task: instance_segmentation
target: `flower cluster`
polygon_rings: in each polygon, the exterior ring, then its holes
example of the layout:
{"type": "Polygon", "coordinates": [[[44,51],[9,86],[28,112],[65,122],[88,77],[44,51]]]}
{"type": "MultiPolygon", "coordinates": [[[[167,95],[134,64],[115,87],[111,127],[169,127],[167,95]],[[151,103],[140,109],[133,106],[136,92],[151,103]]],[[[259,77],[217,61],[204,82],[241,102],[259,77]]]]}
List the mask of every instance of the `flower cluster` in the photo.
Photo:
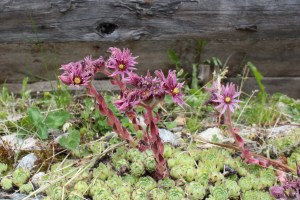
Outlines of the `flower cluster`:
{"type": "Polygon", "coordinates": [[[62,82],[67,85],[73,85],[78,87],[81,86],[87,86],[90,81],[94,78],[94,74],[101,70],[104,66],[104,59],[101,57],[95,60],[93,60],[89,55],[82,60],[76,62],[72,62],[64,65],[59,69],[64,70],[63,74],[59,77],[62,82]]]}
{"type": "MultiPolygon", "coordinates": [[[[282,200],[293,199],[300,199],[300,166],[297,165],[297,178],[293,177],[289,177],[285,176],[284,180],[283,178],[282,180],[282,176],[280,176],[281,180],[281,186],[276,185],[276,186],[271,187],[269,190],[271,194],[274,198],[282,200]]],[[[283,174],[286,175],[285,173],[283,174]]]]}
{"type": "Polygon", "coordinates": [[[149,71],[148,71],[146,76],[139,76],[134,73],[129,73],[128,77],[124,79],[125,83],[134,87],[126,90],[123,94],[122,98],[116,101],[115,104],[119,110],[123,111],[127,111],[131,110],[134,106],[139,104],[140,102],[146,104],[151,104],[155,100],[160,101],[164,99],[167,94],[172,96],[174,102],[180,106],[187,105],[182,99],[183,95],[180,91],[184,83],[177,83],[176,74],[174,70],[169,70],[168,76],[166,78],[162,71],[155,70],[156,77],[152,77],[149,71]]]}
{"type": "Polygon", "coordinates": [[[162,71],[155,71],[155,77],[152,77],[149,71],[145,76],[140,76],[134,73],[137,57],[133,57],[129,49],[122,49],[112,47],[108,49],[110,56],[106,61],[101,57],[95,61],[89,56],[80,61],[70,63],[63,66],[59,69],[64,70],[63,74],[59,77],[63,83],[67,85],[84,86],[88,89],[90,95],[95,98],[95,107],[99,110],[101,114],[107,117],[108,124],[113,127],[118,136],[134,146],[136,144],[132,137],[126,129],[108,106],[103,97],[95,88],[91,82],[97,72],[101,72],[112,78],[112,84],[119,86],[121,93],[121,98],[113,103],[119,110],[124,112],[131,120],[136,130],[143,132],[144,136],[139,145],[140,150],[151,148],[156,162],[156,177],[162,178],[168,175],[168,171],[166,167],[166,163],[163,157],[164,147],[158,133],[158,128],[156,124],[158,120],[158,114],[154,112],[154,108],[159,102],[163,100],[166,95],[171,95],[174,102],[181,106],[187,105],[182,99],[184,95],[180,92],[184,83],[177,83],[176,72],[170,69],[166,78],[162,71]],[[147,127],[143,129],[134,110],[135,106],[142,106],[145,110],[144,116],[147,127]]]}

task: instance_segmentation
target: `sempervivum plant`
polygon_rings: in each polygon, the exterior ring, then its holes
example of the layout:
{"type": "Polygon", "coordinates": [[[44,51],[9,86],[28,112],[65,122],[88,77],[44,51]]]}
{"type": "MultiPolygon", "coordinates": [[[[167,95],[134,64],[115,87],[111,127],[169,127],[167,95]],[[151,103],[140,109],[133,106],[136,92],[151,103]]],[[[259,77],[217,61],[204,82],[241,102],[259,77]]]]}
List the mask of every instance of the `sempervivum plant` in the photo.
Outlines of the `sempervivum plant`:
{"type": "Polygon", "coordinates": [[[219,200],[227,200],[229,196],[229,195],[227,191],[222,185],[220,185],[213,187],[212,185],[210,188],[210,194],[214,199],[219,200]]]}
{"type": "Polygon", "coordinates": [[[0,184],[2,189],[5,190],[11,190],[13,187],[13,183],[11,179],[6,177],[3,177],[1,180],[0,184]]]}
{"type": "Polygon", "coordinates": [[[185,190],[188,198],[194,200],[203,199],[206,194],[206,188],[198,182],[191,182],[186,186],[185,190]]]}
{"type": "Polygon", "coordinates": [[[135,200],[148,200],[148,198],[147,191],[141,188],[138,189],[133,191],[132,195],[132,199],[135,200]]]}
{"type": "Polygon", "coordinates": [[[8,165],[4,163],[1,163],[0,161],[0,175],[6,171],[7,171],[8,167],[8,165]]]}
{"type": "Polygon", "coordinates": [[[247,191],[243,193],[242,198],[244,200],[254,200],[252,199],[261,200],[271,200],[273,199],[271,195],[266,192],[254,190],[250,190],[252,191],[247,191]]]}
{"type": "Polygon", "coordinates": [[[175,187],[168,190],[168,200],[182,200],[184,198],[185,194],[183,190],[179,187],[175,187]]]}
{"type": "Polygon", "coordinates": [[[89,187],[87,183],[84,181],[78,181],[74,186],[74,190],[80,194],[85,194],[87,191],[89,187]]]}
{"type": "Polygon", "coordinates": [[[32,184],[32,183],[29,182],[29,183],[21,185],[19,189],[21,194],[22,193],[28,194],[34,190],[34,188],[32,184]]]}
{"type": "MultiPolygon", "coordinates": [[[[183,100],[183,95],[181,91],[183,83],[177,83],[176,72],[170,69],[166,77],[163,72],[157,70],[153,76],[149,72],[144,76],[140,76],[133,72],[137,63],[136,58],[132,54],[129,49],[120,49],[113,47],[108,49],[110,56],[106,61],[101,57],[95,60],[88,56],[82,60],[63,65],[60,69],[64,71],[59,78],[64,84],[79,87],[86,87],[89,93],[95,100],[95,108],[99,110],[101,114],[107,117],[107,122],[118,135],[120,139],[126,140],[132,147],[138,146],[141,151],[151,148],[156,164],[155,176],[160,179],[168,175],[168,171],[166,166],[166,162],[164,158],[164,146],[159,136],[157,124],[159,117],[158,113],[154,111],[156,106],[168,95],[171,96],[173,101],[182,107],[187,105],[183,100]],[[136,140],[132,137],[127,129],[123,126],[119,120],[108,106],[103,97],[95,88],[92,82],[95,76],[99,71],[112,79],[112,84],[117,85],[120,89],[120,99],[114,102],[117,109],[125,114],[132,122],[136,131],[144,133],[138,145],[136,140]],[[135,110],[138,106],[143,109],[143,113],[146,125],[146,129],[142,127],[135,110]]],[[[133,155],[129,155],[127,160],[132,161],[141,161],[142,157],[137,157],[133,155]]]]}
{"type": "Polygon", "coordinates": [[[247,191],[252,189],[253,187],[253,181],[254,177],[252,176],[245,176],[247,177],[243,177],[239,179],[238,183],[242,191],[247,191]]]}
{"type": "Polygon", "coordinates": [[[151,199],[160,200],[165,200],[167,199],[167,195],[166,191],[160,188],[154,188],[154,189],[150,191],[149,195],[151,199]]]}
{"type": "Polygon", "coordinates": [[[137,189],[138,188],[141,188],[147,191],[149,191],[155,188],[156,186],[156,181],[152,178],[148,176],[144,177],[141,177],[136,184],[137,189]]]}
{"type": "Polygon", "coordinates": [[[122,183],[122,178],[119,176],[115,174],[116,175],[111,176],[105,183],[111,190],[113,190],[120,186],[122,183]]]}
{"type": "Polygon", "coordinates": [[[158,185],[158,187],[165,189],[169,189],[173,187],[175,187],[175,183],[174,180],[171,179],[167,177],[166,178],[159,180],[158,185]]]}
{"type": "Polygon", "coordinates": [[[246,146],[242,137],[237,133],[232,124],[231,119],[231,114],[236,110],[234,109],[239,108],[238,102],[239,104],[240,100],[238,98],[241,92],[237,92],[233,83],[228,83],[225,85],[223,85],[218,82],[214,82],[213,87],[208,89],[210,96],[210,103],[215,106],[215,108],[220,112],[220,116],[224,116],[225,120],[228,130],[235,140],[236,145],[235,149],[237,148],[241,151],[243,159],[250,164],[256,164],[265,167],[271,165],[275,167],[289,171],[294,172],[294,170],[287,166],[276,160],[272,160],[263,156],[254,154],[250,151],[249,147],[246,146]]]}
{"type": "Polygon", "coordinates": [[[223,187],[224,188],[225,188],[228,194],[229,198],[236,199],[238,199],[240,195],[240,188],[236,181],[230,180],[226,180],[222,183],[223,187]]]}
{"type": "Polygon", "coordinates": [[[68,196],[68,200],[80,200],[84,199],[84,198],[81,193],[80,193],[76,191],[72,191],[68,196]]]}
{"type": "Polygon", "coordinates": [[[24,184],[29,180],[30,176],[30,171],[28,169],[24,169],[21,167],[17,168],[13,173],[12,176],[13,176],[12,180],[15,185],[20,187],[20,186],[24,184]]]}
{"type": "Polygon", "coordinates": [[[145,172],[145,167],[143,163],[141,162],[133,162],[130,166],[130,171],[132,175],[138,177],[142,176],[145,172]]]}
{"type": "Polygon", "coordinates": [[[111,173],[111,168],[108,166],[102,163],[100,163],[98,167],[93,169],[93,176],[94,178],[98,178],[102,180],[106,180],[110,175],[111,177],[112,171],[111,173]]]}

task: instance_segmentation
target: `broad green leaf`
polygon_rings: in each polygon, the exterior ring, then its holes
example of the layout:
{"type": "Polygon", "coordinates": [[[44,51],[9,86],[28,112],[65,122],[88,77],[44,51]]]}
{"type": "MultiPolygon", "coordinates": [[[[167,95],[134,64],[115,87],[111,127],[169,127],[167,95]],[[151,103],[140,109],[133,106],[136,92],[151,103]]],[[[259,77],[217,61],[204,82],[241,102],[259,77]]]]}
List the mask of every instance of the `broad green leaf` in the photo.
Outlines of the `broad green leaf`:
{"type": "Polygon", "coordinates": [[[44,118],[44,116],[37,107],[30,107],[29,109],[28,107],[27,113],[30,118],[34,124],[34,125],[38,126],[43,122],[44,118]]]}
{"type": "Polygon", "coordinates": [[[64,111],[56,111],[58,112],[53,112],[49,113],[47,117],[44,122],[48,127],[49,128],[57,128],[63,125],[71,116],[68,112],[64,111]]]}
{"type": "Polygon", "coordinates": [[[37,133],[41,140],[42,139],[47,139],[48,137],[48,129],[46,125],[42,123],[40,124],[39,124],[38,128],[37,133]]]}
{"type": "Polygon", "coordinates": [[[59,139],[59,144],[64,147],[71,150],[74,150],[79,146],[80,142],[80,132],[78,130],[72,129],[74,130],[70,130],[69,133],[63,136],[59,139]]]}

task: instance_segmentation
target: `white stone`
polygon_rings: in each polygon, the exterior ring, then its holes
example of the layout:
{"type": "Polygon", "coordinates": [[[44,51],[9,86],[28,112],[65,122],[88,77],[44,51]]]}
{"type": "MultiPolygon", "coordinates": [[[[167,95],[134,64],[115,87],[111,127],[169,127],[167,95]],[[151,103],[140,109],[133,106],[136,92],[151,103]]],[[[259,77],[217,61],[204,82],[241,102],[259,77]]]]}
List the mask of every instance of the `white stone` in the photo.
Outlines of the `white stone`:
{"type": "Polygon", "coordinates": [[[221,130],[218,128],[216,127],[212,127],[214,128],[209,128],[202,132],[198,134],[198,136],[207,141],[213,142],[213,138],[216,137],[219,139],[217,140],[223,141],[224,139],[224,137],[221,130]]]}
{"type": "Polygon", "coordinates": [[[44,175],[45,177],[45,173],[44,172],[40,172],[35,174],[34,174],[31,179],[31,183],[36,187],[40,187],[39,181],[40,182],[42,179],[44,175]]]}
{"type": "Polygon", "coordinates": [[[179,143],[179,139],[181,139],[170,131],[165,129],[158,129],[159,131],[159,135],[163,142],[166,143],[171,143],[173,145],[178,145],[179,143]]]}
{"type": "Polygon", "coordinates": [[[31,153],[27,155],[22,158],[19,162],[17,166],[17,168],[19,167],[23,167],[21,168],[32,170],[34,168],[35,164],[35,163],[38,159],[36,155],[33,153],[31,153]]]}

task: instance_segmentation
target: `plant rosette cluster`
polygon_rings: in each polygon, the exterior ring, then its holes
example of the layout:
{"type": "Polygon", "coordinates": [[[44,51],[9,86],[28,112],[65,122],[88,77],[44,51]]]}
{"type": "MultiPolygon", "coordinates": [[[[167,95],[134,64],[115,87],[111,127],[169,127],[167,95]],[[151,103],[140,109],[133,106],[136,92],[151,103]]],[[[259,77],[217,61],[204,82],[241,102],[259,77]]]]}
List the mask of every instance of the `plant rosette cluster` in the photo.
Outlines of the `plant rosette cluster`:
{"type": "Polygon", "coordinates": [[[158,103],[164,100],[166,95],[170,95],[175,103],[182,107],[187,105],[183,99],[184,95],[180,92],[184,83],[177,83],[176,71],[170,70],[166,77],[162,71],[156,70],[153,77],[149,72],[144,76],[140,76],[134,73],[137,57],[132,56],[130,50],[112,47],[107,50],[111,54],[106,61],[102,56],[95,60],[88,56],[82,60],[65,64],[60,69],[64,71],[59,78],[64,84],[78,87],[82,86],[86,87],[90,95],[95,98],[95,107],[99,110],[101,114],[107,117],[107,121],[120,138],[126,141],[133,146],[136,146],[136,141],[109,108],[103,97],[95,88],[92,83],[96,73],[102,73],[113,79],[111,83],[120,87],[120,99],[114,102],[118,110],[125,113],[132,122],[136,131],[143,132],[143,137],[138,143],[140,150],[145,150],[151,147],[156,163],[156,174],[159,179],[168,175],[165,159],[163,158],[164,147],[159,135],[157,124],[159,119],[158,114],[154,110],[158,103]],[[143,129],[139,121],[135,109],[139,106],[144,108],[144,116],[147,127],[143,129]]]}
{"type": "Polygon", "coordinates": [[[220,116],[224,116],[225,120],[228,130],[235,140],[237,147],[241,152],[244,159],[248,164],[255,164],[264,167],[271,165],[282,170],[294,172],[294,170],[278,161],[272,160],[263,156],[259,155],[253,154],[245,144],[243,138],[237,133],[232,124],[231,119],[231,114],[236,110],[234,109],[239,108],[238,103],[241,101],[237,98],[240,96],[240,92],[237,92],[235,88],[236,86],[232,83],[228,83],[224,85],[218,82],[213,82],[213,87],[205,89],[210,93],[210,98],[208,102],[214,106],[220,112],[220,116]]]}

